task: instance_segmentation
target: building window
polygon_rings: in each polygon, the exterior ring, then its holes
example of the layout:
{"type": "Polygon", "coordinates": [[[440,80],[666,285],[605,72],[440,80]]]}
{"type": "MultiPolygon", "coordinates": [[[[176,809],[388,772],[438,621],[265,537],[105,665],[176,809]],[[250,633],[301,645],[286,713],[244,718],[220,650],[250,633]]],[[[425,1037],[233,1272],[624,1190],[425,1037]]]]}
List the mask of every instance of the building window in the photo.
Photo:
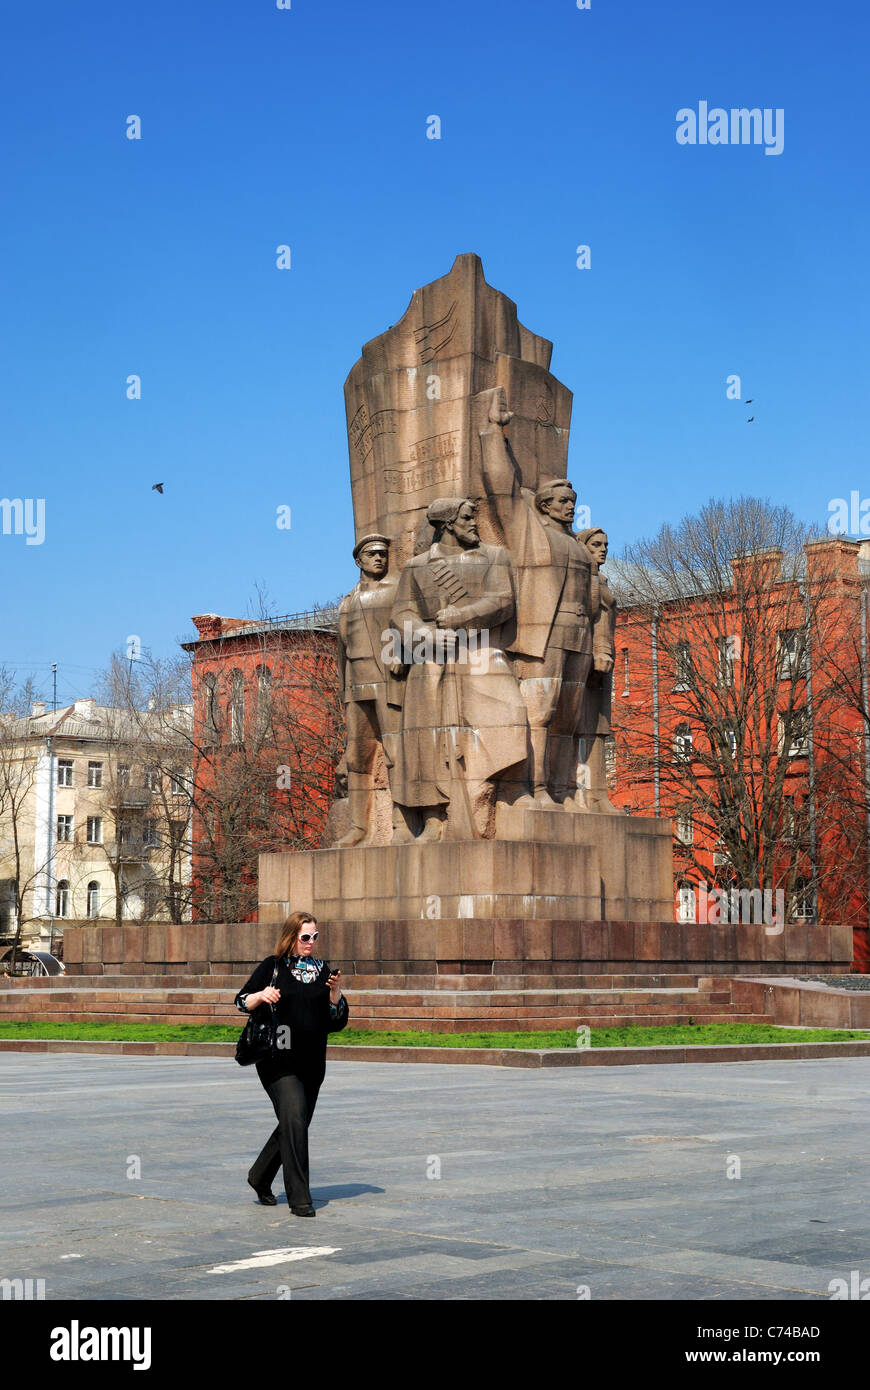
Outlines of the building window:
{"type": "Polygon", "coordinates": [[[739,639],[735,634],[717,638],[718,656],[718,680],[720,685],[727,687],[732,686],[734,682],[734,668],[739,650],[739,639]]]}
{"type": "Polygon", "coordinates": [[[131,823],[128,818],[124,817],[117,820],[117,835],[119,844],[127,844],[131,842],[132,838],[131,829],[131,823]]]}
{"type": "Polygon", "coordinates": [[[69,787],[73,785],[73,760],[59,759],[57,766],[57,784],[60,788],[64,786],[69,787]]]}
{"type": "Polygon", "coordinates": [[[143,820],[142,835],[142,845],[153,846],[157,844],[157,821],[148,817],[143,820]]]}
{"type": "Polygon", "coordinates": [[[73,815],[59,815],[57,819],[57,838],[58,842],[65,842],[72,841],[73,837],[73,815]]]}
{"type": "Polygon", "coordinates": [[[622,695],[624,698],[629,696],[630,691],[629,668],[629,653],[627,648],[622,648],[623,664],[623,688],[622,695]]]}
{"type": "Polygon", "coordinates": [[[673,651],[675,666],[675,674],[674,691],[686,691],[692,688],[694,681],[694,669],[690,644],[686,642],[680,642],[674,646],[673,651]]]}
{"type": "Polygon", "coordinates": [[[268,667],[259,667],[256,672],[257,678],[257,726],[258,736],[262,738],[266,735],[270,728],[272,716],[272,674],[268,667]]]}
{"type": "Polygon", "coordinates": [[[609,790],[615,790],[617,779],[617,761],[616,740],[612,734],[604,735],[604,747],[605,781],[609,790]]]}
{"type": "Polygon", "coordinates": [[[184,768],[173,768],[171,774],[171,791],[173,796],[182,796],[187,794],[187,781],[184,768]]]}
{"type": "Polygon", "coordinates": [[[791,680],[807,674],[808,670],[806,634],[803,628],[780,631],[778,638],[778,680],[791,680]]]}
{"type": "Polygon", "coordinates": [[[184,846],[187,826],[187,822],[182,820],[170,820],[169,825],[170,843],[173,850],[181,850],[184,846]]]}
{"type": "Polygon", "coordinates": [[[97,816],[87,817],[87,843],[90,845],[98,845],[102,844],[102,818],[97,816]]]}
{"type": "Polygon", "coordinates": [[[232,743],[242,743],[244,739],[244,679],[242,673],[236,670],[231,673],[230,735],[232,743]]]}
{"type": "Polygon", "coordinates": [[[681,885],[679,889],[678,902],[678,922],[696,922],[696,897],[694,888],[690,885],[681,885]]]}
{"type": "Polygon", "coordinates": [[[217,690],[217,677],[213,674],[206,674],[203,679],[204,701],[204,719],[206,730],[206,736],[215,740],[219,740],[219,712],[217,690]]]}
{"type": "Polygon", "coordinates": [[[89,788],[102,788],[102,772],[103,766],[102,762],[93,761],[89,761],[88,766],[88,780],[87,784],[89,788]]]}
{"type": "Polygon", "coordinates": [[[681,762],[687,762],[691,761],[693,749],[692,731],[689,725],[680,723],[675,730],[673,746],[675,760],[681,762]]]}
{"type": "Polygon", "coordinates": [[[143,787],[148,790],[159,790],[160,778],[159,768],[154,765],[149,765],[144,768],[143,775],[143,787]]]}
{"type": "Polygon", "coordinates": [[[55,916],[62,918],[67,918],[70,914],[70,886],[69,881],[64,879],[57,882],[56,895],[56,907],[55,916]]]}
{"type": "Polygon", "coordinates": [[[201,904],[202,910],[209,920],[214,921],[219,920],[218,914],[220,902],[217,887],[211,879],[202,884],[202,895],[201,904]]]}
{"type": "Polygon", "coordinates": [[[686,805],[679,808],[675,817],[675,838],[679,844],[687,846],[693,844],[693,814],[691,805],[686,805]]]}
{"type": "Polygon", "coordinates": [[[736,758],[738,745],[737,732],[733,725],[726,725],[724,731],[726,744],[732,759],[736,758]]]}
{"type": "Polygon", "coordinates": [[[127,788],[130,784],[130,769],[129,765],[119,765],[117,771],[117,780],[119,788],[127,788]]]}
{"type": "Polygon", "coordinates": [[[15,880],[3,879],[0,882],[0,939],[9,937],[14,935],[17,927],[16,895],[15,880]]]}
{"type": "Polygon", "coordinates": [[[788,841],[795,841],[800,837],[799,822],[799,814],[796,807],[794,795],[783,795],[783,814],[782,818],[783,830],[783,838],[788,841]]]}
{"type": "Polygon", "coordinates": [[[790,715],[780,715],[778,719],[779,739],[779,750],[781,755],[785,754],[790,757],[806,756],[809,751],[810,725],[806,708],[792,711],[790,715]]]}
{"type": "Polygon", "coordinates": [[[99,882],[94,880],[89,882],[87,888],[87,914],[89,918],[95,918],[99,916],[101,904],[101,890],[99,882]]]}
{"type": "Polygon", "coordinates": [[[805,921],[812,921],[815,917],[815,910],[812,880],[808,877],[798,876],[795,880],[793,890],[790,898],[788,915],[790,920],[805,921]]]}
{"type": "Polygon", "coordinates": [[[157,884],[148,882],[145,886],[143,892],[143,907],[145,919],[149,921],[155,919],[160,904],[161,898],[159,886],[157,884]]]}

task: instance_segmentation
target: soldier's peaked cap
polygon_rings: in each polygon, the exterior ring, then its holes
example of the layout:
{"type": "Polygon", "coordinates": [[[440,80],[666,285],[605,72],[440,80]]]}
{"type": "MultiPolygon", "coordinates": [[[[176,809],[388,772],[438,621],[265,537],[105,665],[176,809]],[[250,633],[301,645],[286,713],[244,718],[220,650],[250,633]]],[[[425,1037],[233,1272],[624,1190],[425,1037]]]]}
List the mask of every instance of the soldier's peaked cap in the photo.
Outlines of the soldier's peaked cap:
{"type": "Polygon", "coordinates": [[[353,558],[356,559],[366,545],[376,542],[384,543],[389,547],[391,543],[390,538],[380,534],[374,533],[364,536],[358,541],[353,550],[353,558]]]}

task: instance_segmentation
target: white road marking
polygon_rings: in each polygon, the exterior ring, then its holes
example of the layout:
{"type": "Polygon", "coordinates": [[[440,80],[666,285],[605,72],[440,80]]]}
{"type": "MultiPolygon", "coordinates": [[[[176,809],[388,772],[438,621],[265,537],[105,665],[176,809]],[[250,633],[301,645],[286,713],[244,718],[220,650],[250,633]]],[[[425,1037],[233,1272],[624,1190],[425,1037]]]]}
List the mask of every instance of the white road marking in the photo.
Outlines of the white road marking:
{"type": "Polygon", "coordinates": [[[341,1247],[324,1247],[288,1247],[256,1252],[249,1258],[213,1267],[206,1272],[211,1273],[232,1273],[246,1269],[270,1266],[317,1256],[330,1255],[339,1251],[341,1247]]]}

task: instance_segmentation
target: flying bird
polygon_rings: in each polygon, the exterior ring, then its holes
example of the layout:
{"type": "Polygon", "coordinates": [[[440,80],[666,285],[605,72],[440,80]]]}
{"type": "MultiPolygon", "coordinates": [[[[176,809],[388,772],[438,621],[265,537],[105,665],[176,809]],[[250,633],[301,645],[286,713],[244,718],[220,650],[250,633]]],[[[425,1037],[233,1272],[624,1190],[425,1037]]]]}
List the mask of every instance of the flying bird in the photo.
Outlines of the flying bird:
{"type": "Polygon", "coordinates": [[[749,398],[744,402],[747,404],[752,403],[754,398],[749,398]]]}
{"type": "Polygon", "coordinates": [[[155,490],[162,494],[164,489],[164,483],[158,483],[153,485],[151,490],[155,490]]]}
{"type": "Polygon", "coordinates": [[[750,423],[754,421],[754,416],[748,418],[747,423],[750,423]]]}

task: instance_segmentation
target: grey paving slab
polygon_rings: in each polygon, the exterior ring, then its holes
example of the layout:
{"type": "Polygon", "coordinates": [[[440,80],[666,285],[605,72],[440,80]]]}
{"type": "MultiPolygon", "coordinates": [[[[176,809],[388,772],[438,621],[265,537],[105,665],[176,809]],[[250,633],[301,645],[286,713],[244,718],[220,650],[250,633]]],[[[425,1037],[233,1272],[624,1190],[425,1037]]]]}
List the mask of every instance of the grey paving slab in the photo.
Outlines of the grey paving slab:
{"type": "Polygon", "coordinates": [[[730,1064],[708,1069],[671,1066],[542,1071],[440,1066],[405,1068],[387,1063],[331,1063],[311,1129],[312,1189],[319,1215],[314,1222],[291,1217],[278,1179],[278,1207],[261,1208],[244,1183],[247,1168],[275,1121],[256,1076],[223,1059],[3,1053],[0,1062],[0,1277],[45,1278],[47,1299],[176,1300],[576,1300],[587,1285],[593,1300],[827,1300],[830,1279],[870,1274],[869,1162],[865,1120],[870,1060],[860,1058],[730,1064]]]}

